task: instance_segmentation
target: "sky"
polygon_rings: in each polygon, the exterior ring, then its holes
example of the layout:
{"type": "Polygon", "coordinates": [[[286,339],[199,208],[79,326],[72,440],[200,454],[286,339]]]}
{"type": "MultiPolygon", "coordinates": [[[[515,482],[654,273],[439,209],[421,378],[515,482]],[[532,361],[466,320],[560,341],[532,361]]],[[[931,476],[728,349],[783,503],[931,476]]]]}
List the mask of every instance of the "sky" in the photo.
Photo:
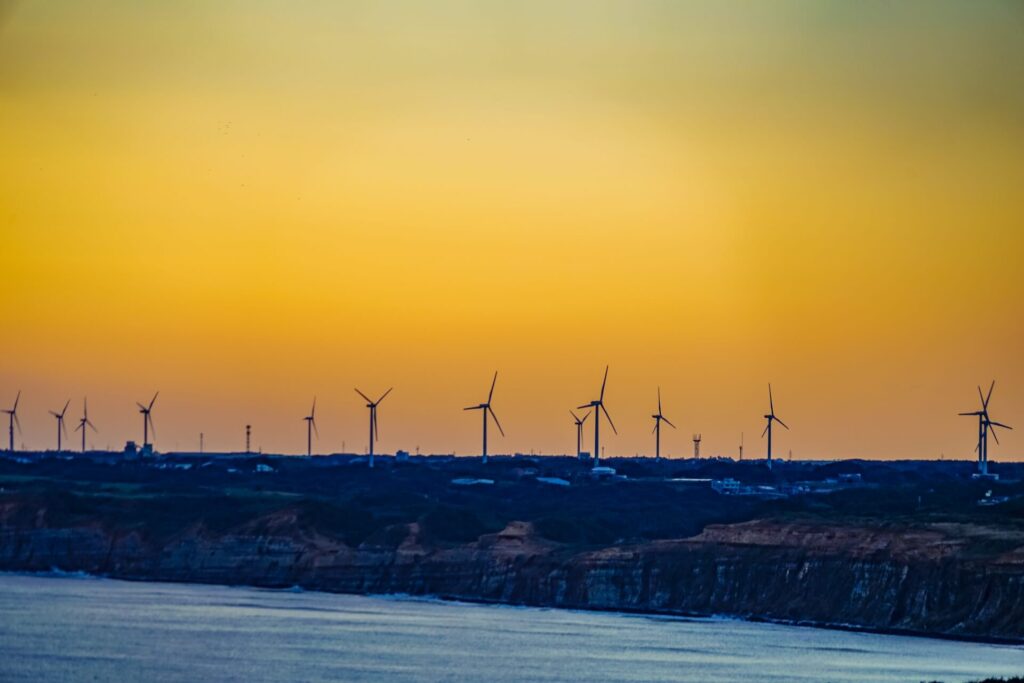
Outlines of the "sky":
{"type": "Polygon", "coordinates": [[[499,371],[493,405],[507,436],[491,431],[490,452],[574,453],[576,432],[568,410],[596,398],[604,368],[610,365],[606,402],[619,434],[601,429],[606,455],[652,454],[657,388],[676,430],[662,430],[663,455],[686,457],[699,431],[704,455],[762,457],[768,382],[787,430],[776,430],[776,458],[970,458],[977,424],[956,413],[978,408],[977,385],[996,381],[991,417],[1019,428],[989,445],[992,460],[1024,457],[1024,5],[1013,1],[801,2],[741,3],[644,1],[224,2],[109,0],[0,3],[0,408],[22,390],[18,447],[53,448],[56,423],[47,413],[70,400],[75,421],[88,395],[92,446],[117,448],[142,437],[136,403],[161,392],[154,409],[157,450],[212,450],[243,449],[245,424],[253,424],[253,447],[269,452],[305,452],[305,417],[317,396],[318,453],[366,450],[368,412],[353,387],[375,396],[396,387],[379,409],[380,450],[472,454],[480,451],[480,414],[461,410],[485,400],[493,372],[499,371]]]}

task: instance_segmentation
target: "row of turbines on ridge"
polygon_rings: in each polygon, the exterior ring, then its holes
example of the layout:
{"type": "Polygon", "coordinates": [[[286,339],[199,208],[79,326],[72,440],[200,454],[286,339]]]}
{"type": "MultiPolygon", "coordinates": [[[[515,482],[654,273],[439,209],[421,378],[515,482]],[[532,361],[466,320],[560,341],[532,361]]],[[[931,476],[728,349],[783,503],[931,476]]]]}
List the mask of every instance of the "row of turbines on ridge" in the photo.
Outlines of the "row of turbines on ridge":
{"type": "MultiPolygon", "coordinates": [[[[594,427],[594,467],[599,466],[600,450],[600,424],[602,412],[614,434],[618,433],[604,402],[609,368],[606,366],[598,398],[577,407],[590,409],[581,417],[570,410],[577,432],[577,456],[582,455],[584,423],[592,414],[594,427]]],[[[978,454],[979,473],[988,475],[988,438],[989,434],[999,443],[995,428],[1013,430],[1010,426],[990,419],[988,408],[995,385],[994,379],[986,396],[979,385],[980,410],[959,413],[960,416],[978,416],[978,443],[975,450],[978,454]]],[[[482,419],[482,461],[486,464],[488,456],[488,424],[491,419],[503,437],[505,433],[491,405],[498,375],[495,371],[486,402],[466,407],[465,411],[480,410],[482,419]]],[[[379,439],[377,407],[392,392],[393,386],[374,401],[356,387],[355,392],[365,400],[369,413],[369,467],[374,467],[374,442],[379,439]]],[[[777,423],[789,431],[788,426],[775,414],[771,385],[769,384],[769,412],[763,416],[767,423],[761,437],[767,436],[767,468],[772,468],[773,423],[777,423]]],[[[148,404],[136,403],[143,418],[143,448],[148,447],[151,430],[156,435],[151,412],[160,393],[156,392],[148,404]]],[[[675,430],[675,426],[663,413],[659,386],[657,396],[657,412],[651,416],[654,420],[655,458],[660,461],[661,425],[663,421],[675,430]]],[[[21,392],[19,391],[11,409],[2,411],[9,416],[9,450],[13,453],[15,427],[21,432],[17,414],[21,392]]],[[[67,437],[65,416],[70,405],[70,398],[61,411],[48,411],[57,421],[57,451],[62,451],[62,436],[67,437]]],[[[310,414],[302,418],[307,424],[307,457],[312,455],[313,434],[319,438],[315,420],[316,402],[314,397],[310,414]]],[[[89,419],[87,399],[83,403],[83,414],[75,431],[82,431],[82,452],[86,451],[86,434],[88,429],[99,432],[89,419]]],[[[246,425],[246,452],[250,452],[249,437],[251,426],[246,425]]],[[[700,435],[694,435],[695,453],[699,453],[700,435]]]]}

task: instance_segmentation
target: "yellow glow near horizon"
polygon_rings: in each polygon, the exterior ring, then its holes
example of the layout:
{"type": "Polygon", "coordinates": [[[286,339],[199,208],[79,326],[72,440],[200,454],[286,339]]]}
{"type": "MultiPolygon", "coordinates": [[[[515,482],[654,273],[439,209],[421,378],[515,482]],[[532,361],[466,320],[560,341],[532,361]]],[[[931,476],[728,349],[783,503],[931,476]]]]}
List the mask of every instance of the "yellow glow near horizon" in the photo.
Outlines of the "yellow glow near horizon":
{"type": "MultiPolygon", "coordinates": [[[[195,449],[202,430],[208,449],[239,449],[247,422],[264,451],[301,452],[309,401],[319,396],[320,452],[365,449],[366,411],[351,387],[377,394],[397,386],[380,410],[382,450],[477,453],[480,420],[460,409],[484,399],[492,371],[500,371],[494,406],[509,436],[492,436],[492,452],[570,452],[576,436],[567,410],[594,398],[605,363],[611,364],[607,402],[621,434],[605,431],[608,454],[649,453],[656,386],[678,431],[663,433],[664,452],[681,457],[692,452],[691,433],[703,433],[702,454],[734,455],[742,431],[748,457],[762,457],[766,384],[775,385],[778,414],[793,428],[778,435],[776,457],[972,457],[974,427],[955,412],[975,409],[975,385],[998,379],[992,417],[1024,429],[1024,192],[1024,9],[1012,3],[777,3],[739,8],[714,3],[602,2],[488,2],[138,3],[110,0],[78,3],[14,3],[0,9],[0,405],[22,388],[26,447],[53,447],[53,423],[46,410],[89,394],[98,448],[141,437],[133,403],[162,391],[155,413],[158,449],[195,449]]],[[[991,458],[1022,456],[1018,432],[1007,432],[991,458]]]]}

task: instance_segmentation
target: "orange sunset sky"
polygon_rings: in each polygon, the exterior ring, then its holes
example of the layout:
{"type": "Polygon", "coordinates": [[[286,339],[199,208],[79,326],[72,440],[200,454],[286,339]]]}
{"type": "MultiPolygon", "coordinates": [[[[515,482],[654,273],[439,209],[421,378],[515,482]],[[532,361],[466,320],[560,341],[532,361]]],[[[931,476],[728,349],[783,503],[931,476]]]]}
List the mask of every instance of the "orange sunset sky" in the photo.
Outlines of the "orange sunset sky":
{"type": "Polygon", "coordinates": [[[687,456],[694,431],[703,433],[702,455],[734,455],[744,432],[747,457],[762,456],[768,381],[773,383],[777,413],[792,429],[777,431],[776,457],[972,458],[977,424],[955,413],[977,408],[976,384],[997,380],[991,417],[1019,428],[989,446],[992,460],[1024,457],[1024,6],[1018,2],[469,2],[160,2],[155,1],[0,2],[0,408],[22,390],[20,447],[53,448],[55,410],[71,397],[74,420],[88,394],[96,448],[142,438],[136,403],[162,391],[154,411],[157,450],[196,449],[201,431],[210,450],[242,449],[246,422],[264,451],[305,452],[304,416],[317,395],[320,452],[365,450],[367,412],[353,387],[375,395],[396,386],[380,409],[381,450],[479,453],[479,414],[461,410],[485,399],[492,372],[499,370],[494,406],[508,437],[492,435],[491,451],[565,453],[576,447],[569,409],[595,398],[605,364],[611,365],[606,401],[620,435],[601,430],[608,456],[651,452],[656,387],[677,430],[663,430],[663,455],[687,456]]]}

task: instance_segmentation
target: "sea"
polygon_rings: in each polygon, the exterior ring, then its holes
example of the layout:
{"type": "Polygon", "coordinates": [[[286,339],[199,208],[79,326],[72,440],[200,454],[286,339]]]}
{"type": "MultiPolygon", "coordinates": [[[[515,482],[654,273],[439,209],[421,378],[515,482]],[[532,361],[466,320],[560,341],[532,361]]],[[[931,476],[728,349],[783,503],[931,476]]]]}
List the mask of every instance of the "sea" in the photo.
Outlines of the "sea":
{"type": "Polygon", "coordinates": [[[721,682],[744,681],[875,682],[964,681],[1024,674],[1024,647],[769,624],[722,618],[689,618],[476,604],[397,596],[374,597],[242,587],[121,581],[83,576],[0,574],[0,681],[183,681],[326,681],[387,683],[456,682],[721,682]]]}

